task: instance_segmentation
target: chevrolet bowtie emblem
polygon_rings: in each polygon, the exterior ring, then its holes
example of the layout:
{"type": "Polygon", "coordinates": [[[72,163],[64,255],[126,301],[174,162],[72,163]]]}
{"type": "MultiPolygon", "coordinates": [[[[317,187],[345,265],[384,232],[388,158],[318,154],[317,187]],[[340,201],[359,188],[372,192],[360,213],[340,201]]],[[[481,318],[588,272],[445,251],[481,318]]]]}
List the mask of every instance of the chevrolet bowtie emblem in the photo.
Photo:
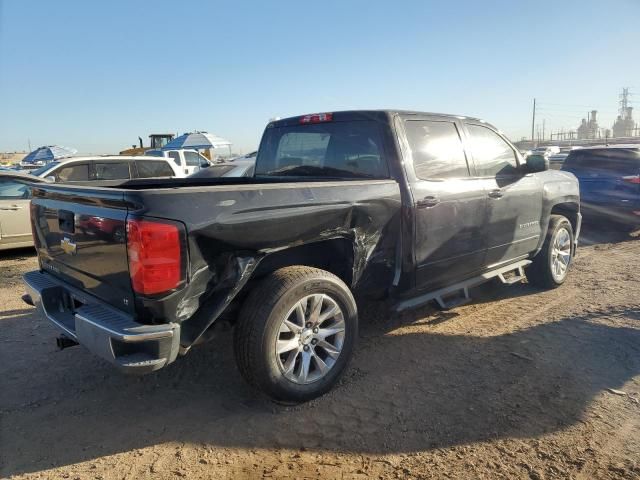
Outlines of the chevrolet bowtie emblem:
{"type": "Polygon", "coordinates": [[[67,254],[75,255],[76,253],[77,247],[76,243],[73,243],[69,238],[65,237],[64,237],[60,244],[63,251],[67,254]]]}

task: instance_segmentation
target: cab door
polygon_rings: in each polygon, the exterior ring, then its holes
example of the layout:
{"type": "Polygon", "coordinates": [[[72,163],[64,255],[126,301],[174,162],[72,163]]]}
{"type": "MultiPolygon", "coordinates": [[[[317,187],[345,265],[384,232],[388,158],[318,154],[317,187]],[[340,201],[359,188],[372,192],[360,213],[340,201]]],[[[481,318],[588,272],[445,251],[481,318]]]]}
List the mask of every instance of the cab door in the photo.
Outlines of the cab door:
{"type": "Polygon", "coordinates": [[[201,159],[199,154],[195,151],[191,151],[185,150],[183,152],[185,165],[184,170],[185,175],[187,176],[200,170],[201,166],[201,159]]]}
{"type": "Polygon", "coordinates": [[[29,242],[32,240],[29,205],[31,196],[31,192],[30,188],[27,184],[12,178],[0,178],[0,246],[4,246],[29,242]]]}
{"type": "Polygon", "coordinates": [[[526,256],[536,249],[541,234],[542,198],[542,183],[538,174],[527,173],[520,165],[520,158],[515,149],[502,135],[486,124],[469,122],[465,124],[467,135],[467,144],[472,155],[478,179],[482,182],[487,200],[487,245],[486,266],[491,267],[506,263],[514,259],[526,256]]]}
{"type": "Polygon", "coordinates": [[[487,205],[487,201],[482,181],[474,178],[464,149],[460,124],[452,119],[413,115],[402,120],[406,141],[403,150],[407,150],[409,161],[404,161],[413,198],[414,233],[414,251],[416,267],[416,287],[420,290],[430,290],[449,285],[465,279],[482,268],[486,247],[486,234],[484,221],[487,205]]]}

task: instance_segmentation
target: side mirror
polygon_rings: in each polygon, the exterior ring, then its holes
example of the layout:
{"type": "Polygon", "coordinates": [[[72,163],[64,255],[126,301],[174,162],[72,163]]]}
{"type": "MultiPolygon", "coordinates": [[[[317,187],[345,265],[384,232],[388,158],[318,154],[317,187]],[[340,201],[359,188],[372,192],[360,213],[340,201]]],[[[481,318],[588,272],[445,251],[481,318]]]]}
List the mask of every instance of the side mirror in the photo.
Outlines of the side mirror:
{"type": "Polygon", "coordinates": [[[549,170],[549,161],[547,157],[543,155],[533,154],[535,155],[529,155],[526,159],[526,165],[528,173],[534,173],[549,170]]]}
{"type": "Polygon", "coordinates": [[[45,180],[49,181],[50,182],[55,182],[56,180],[57,179],[53,176],[47,176],[46,178],[45,176],[45,180]]]}

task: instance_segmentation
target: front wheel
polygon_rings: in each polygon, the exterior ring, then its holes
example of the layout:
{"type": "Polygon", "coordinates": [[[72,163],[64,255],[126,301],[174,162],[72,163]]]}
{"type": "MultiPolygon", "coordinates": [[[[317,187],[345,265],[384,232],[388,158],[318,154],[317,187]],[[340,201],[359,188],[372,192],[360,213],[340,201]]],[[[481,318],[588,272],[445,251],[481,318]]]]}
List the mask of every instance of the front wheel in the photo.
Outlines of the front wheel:
{"type": "Polygon", "coordinates": [[[234,343],[236,362],[243,377],[250,383],[277,401],[293,403],[308,401],[325,393],[333,387],[345,369],[351,357],[357,335],[357,310],[355,301],[348,287],[335,275],[319,269],[300,266],[281,268],[264,279],[249,295],[244,302],[235,332],[234,343]]]}
{"type": "Polygon", "coordinates": [[[574,237],[572,225],[566,217],[559,215],[552,215],[550,219],[547,235],[541,251],[535,256],[532,263],[526,270],[526,275],[529,283],[544,288],[555,288],[561,285],[565,280],[572,260],[573,254],[574,237]]]}

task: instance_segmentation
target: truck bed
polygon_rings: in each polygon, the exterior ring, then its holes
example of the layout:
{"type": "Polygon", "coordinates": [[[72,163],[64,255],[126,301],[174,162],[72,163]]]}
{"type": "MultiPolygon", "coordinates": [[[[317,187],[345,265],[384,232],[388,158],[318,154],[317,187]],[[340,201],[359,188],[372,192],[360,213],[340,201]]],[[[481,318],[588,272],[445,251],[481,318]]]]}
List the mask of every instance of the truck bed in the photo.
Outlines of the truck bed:
{"type": "Polygon", "coordinates": [[[172,179],[128,182],[116,188],[101,188],[82,186],[47,185],[35,187],[32,205],[36,245],[43,270],[146,324],[176,322],[186,322],[181,334],[181,344],[190,346],[224,310],[264,259],[284,249],[312,245],[327,245],[326,254],[330,256],[331,248],[352,248],[353,263],[349,267],[352,287],[369,282],[390,283],[393,276],[401,212],[400,188],[395,180],[283,181],[246,179],[172,179]],[[127,262],[127,238],[120,233],[128,218],[166,219],[183,225],[186,233],[187,266],[186,282],[178,289],[160,297],[138,295],[132,289],[127,262]]]}

